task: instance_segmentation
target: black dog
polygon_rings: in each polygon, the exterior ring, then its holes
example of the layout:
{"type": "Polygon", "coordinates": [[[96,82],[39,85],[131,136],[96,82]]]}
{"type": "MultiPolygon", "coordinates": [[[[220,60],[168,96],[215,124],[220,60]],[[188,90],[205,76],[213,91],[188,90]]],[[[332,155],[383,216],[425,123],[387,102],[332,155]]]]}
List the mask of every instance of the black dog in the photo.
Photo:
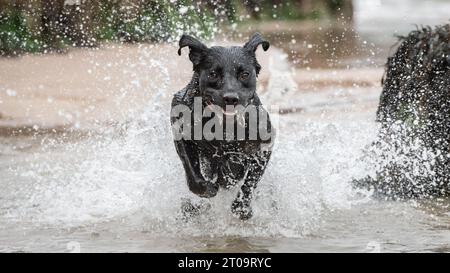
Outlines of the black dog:
{"type": "Polygon", "coordinates": [[[183,47],[189,47],[189,57],[193,64],[194,73],[191,82],[184,88],[175,94],[172,103],[171,123],[173,128],[176,149],[184,167],[189,188],[194,193],[202,197],[211,198],[217,194],[219,187],[229,188],[239,182],[243,182],[239,193],[231,207],[232,212],[242,220],[249,219],[252,215],[250,204],[254,190],[262,176],[270,159],[273,140],[275,136],[267,113],[262,106],[256,92],[256,78],[261,68],[256,59],[255,52],[260,44],[266,52],[269,47],[269,42],[263,40],[260,34],[256,32],[243,47],[223,47],[215,46],[209,48],[195,38],[184,34],[180,39],[178,52],[179,56],[183,47]],[[213,139],[204,136],[196,137],[192,128],[199,125],[205,126],[209,121],[213,121],[215,136],[225,136],[213,139]],[[226,130],[231,129],[243,128],[244,137],[222,134],[218,127],[224,125],[226,120],[226,130]],[[203,112],[209,109],[217,109],[209,116],[195,114],[195,102],[199,102],[199,109],[203,112]],[[245,111],[251,107],[258,112],[256,119],[245,111]],[[179,107],[188,109],[181,114],[173,109],[179,107]],[[243,111],[229,111],[231,105],[232,109],[242,106],[243,111]],[[180,126],[181,120],[190,122],[193,126],[184,124],[180,126]]]}

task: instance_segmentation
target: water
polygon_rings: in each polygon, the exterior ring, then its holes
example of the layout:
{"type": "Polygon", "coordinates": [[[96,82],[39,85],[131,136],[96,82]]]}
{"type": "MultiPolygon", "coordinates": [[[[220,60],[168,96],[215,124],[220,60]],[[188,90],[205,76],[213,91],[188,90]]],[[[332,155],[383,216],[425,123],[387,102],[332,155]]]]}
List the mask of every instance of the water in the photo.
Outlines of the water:
{"type": "Polygon", "coordinates": [[[289,55],[296,67],[303,68],[350,68],[373,67],[383,67],[386,62],[386,58],[395,50],[394,44],[398,42],[397,36],[407,35],[411,30],[425,26],[443,25],[450,22],[448,11],[450,7],[450,1],[443,0],[353,0],[354,12],[354,22],[350,24],[345,21],[316,21],[312,23],[282,22],[275,22],[258,24],[254,29],[263,31],[273,41],[275,45],[284,49],[289,55]]]}
{"type": "MultiPolygon", "coordinates": [[[[281,100],[294,102],[301,112],[272,116],[278,123],[278,137],[272,159],[257,191],[254,201],[254,217],[245,223],[232,216],[229,208],[236,191],[220,192],[216,198],[204,201],[188,191],[180,162],[176,154],[169,129],[168,112],[172,78],[167,74],[168,68],[153,60],[151,65],[159,67],[161,84],[147,82],[149,52],[143,49],[137,63],[142,73],[135,73],[136,62],[126,61],[123,74],[129,79],[124,85],[127,92],[136,92],[144,86],[158,86],[157,92],[146,98],[146,106],[109,132],[99,134],[59,133],[32,136],[0,137],[0,252],[34,252],[38,251],[63,252],[139,251],[148,252],[198,251],[207,252],[221,251],[230,252],[335,252],[450,252],[450,230],[449,199],[396,202],[373,199],[370,192],[351,188],[350,179],[363,177],[373,172],[373,167],[365,152],[376,136],[378,126],[374,121],[380,88],[371,86],[325,87],[310,92],[287,94],[281,100]],[[187,222],[180,219],[180,205],[185,198],[211,204],[211,210],[187,222]]],[[[355,17],[363,38],[369,31],[370,17],[364,16],[365,20],[355,17]]],[[[263,97],[266,105],[281,102],[265,93],[263,97]]],[[[366,11],[361,1],[356,1],[358,13],[366,11]]],[[[449,2],[437,1],[436,10],[449,2]]],[[[391,5],[381,5],[382,10],[389,10],[391,5]]],[[[120,89],[115,81],[111,88],[120,89]]],[[[386,33],[393,33],[386,25],[386,33]]],[[[436,17],[428,17],[432,23],[436,17]]]]}
{"type": "Polygon", "coordinates": [[[362,160],[364,147],[372,142],[377,130],[372,109],[361,110],[349,95],[347,104],[328,105],[326,112],[317,100],[329,101],[325,91],[315,102],[299,102],[307,110],[303,113],[283,115],[279,116],[279,137],[271,163],[259,187],[254,203],[254,218],[244,223],[231,216],[229,209],[234,192],[220,192],[217,198],[210,200],[211,210],[187,223],[179,219],[182,199],[188,197],[196,201],[200,200],[188,191],[181,170],[181,165],[173,148],[164,113],[155,117],[153,108],[123,135],[103,135],[80,138],[55,136],[2,138],[0,143],[2,183],[0,215],[0,251],[181,251],[249,251],[253,252],[280,251],[350,251],[354,252],[401,251],[448,251],[450,241],[448,201],[440,200],[429,202],[393,202],[373,200],[369,192],[351,189],[349,178],[362,177],[370,172],[368,164],[362,160]]]}

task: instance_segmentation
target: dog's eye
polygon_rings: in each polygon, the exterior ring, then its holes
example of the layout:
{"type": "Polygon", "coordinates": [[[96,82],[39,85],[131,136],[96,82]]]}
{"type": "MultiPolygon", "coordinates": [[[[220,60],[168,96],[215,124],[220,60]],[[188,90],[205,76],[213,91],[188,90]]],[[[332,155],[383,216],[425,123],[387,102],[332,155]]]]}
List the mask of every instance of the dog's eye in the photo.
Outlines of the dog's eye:
{"type": "Polygon", "coordinates": [[[209,73],[208,77],[211,79],[217,79],[218,75],[215,71],[213,71],[209,73]]]}
{"type": "Polygon", "coordinates": [[[241,74],[240,72],[239,79],[242,80],[246,80],[248,79],[250,74],[247,72],[242,72],[241,74]]]}

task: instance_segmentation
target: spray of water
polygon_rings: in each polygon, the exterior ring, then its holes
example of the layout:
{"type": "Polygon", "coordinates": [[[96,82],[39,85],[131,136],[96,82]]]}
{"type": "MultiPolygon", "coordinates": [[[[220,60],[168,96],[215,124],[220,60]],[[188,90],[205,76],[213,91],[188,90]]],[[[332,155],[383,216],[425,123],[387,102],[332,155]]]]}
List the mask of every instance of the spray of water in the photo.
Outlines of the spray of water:
{"type": "MultiPolygon", "coordinates": [[[[64,228],[86,226],[106,222],[119,222],[121,226],[167,236],[196,235],[224,236],[229,235],[254,236],[280,236],[297,237],[313,233],[321,224],[321,216],[325,211],[350,208],[353,204],[367,200],[367,193],[355,191],[350,183],[352,177],[363,177],[368,167],[360,160],[364,146],[370,143],[374,134],[374,124],[361,121],[332,120],[320,122],[303,117],[303,123],[296,120],[302,117],[296,115],[279,117],[278,137],[272,160],[259,186],[253,203],[255,216],[247,222],[242,222],[231,215],[230,206],[238,188],[219,192],[218,196],[209,200],[196,197],[187,188],[182,167],[174,149],[169,123],[170,96],[177,90],[168,90],[172,79],[166,67],[143,47],[138,61],[125,61],[115,65],[123,67],[122,72],[127,81],[120,88],[124,93],[133,92],[153,91],[145,109],[126,114],[129,118],[109,132],[80,140],[66,141],[59,136],[39,138],[40,147],[29,156],[13,158],[7,172],[8,199],[3,207],[3,215],[12,222],[28,222],[34,225],[64,228]],[[188,220],[182,219],[181,204],[186,198],[207,208],[201,215],[188,220]],[[138,68],[153,72],[152,80],[141,78],[144,73],[133,73],[138,68]]],[[[94,63],[94,69],[103,69],[94,63]]],[[[119,97],[116,104],[122,104],[119,97]]],[[[270,99],[264,103],[270,104],[270,99]]]]}

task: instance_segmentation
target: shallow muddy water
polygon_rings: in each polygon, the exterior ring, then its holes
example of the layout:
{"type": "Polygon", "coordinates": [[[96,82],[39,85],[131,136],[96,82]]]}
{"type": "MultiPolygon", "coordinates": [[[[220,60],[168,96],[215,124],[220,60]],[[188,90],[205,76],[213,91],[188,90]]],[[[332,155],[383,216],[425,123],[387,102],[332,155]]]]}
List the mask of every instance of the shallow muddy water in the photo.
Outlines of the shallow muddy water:
{"type": "Polygon", "coordinates": [[[370,192],[352,189],[350,179],[362,177],[371,172],[369,163],[364,160],[364,148],[372,142],[378,126],[373,122],[376,99],[374,90],[357,89],[344,96],[335,91],[307,94],[299,102],[304,112],[278,116],[279,135],[273,158],[263,179],[260,183],[254,203],[254,217],[246,223],[232,217],[229,208],[235,192],[220,192],[216,198],[206,201],[202,201],[188,191],[181,171],[181,165],[174,151],[165,115],[155,117],[152,110],[124,134],[101,135],[78,139],[70,136],[64,138],[59,135],[15,138],[2,138],[0,142],[0,171],[2,175],[0,197],[0,251],[79,251],[86,252],[109,251],[143,252],[169,251],[193,251],[212,252],[216,251],[283,252],[311,251],[318,252],[346,251],[357,252],[412,251],[448,251],[450,247],[450,221],[448,200],[392,202],[373,199],[370,192]],[[210,210],[186,223],[180,219],[181,201],[189,197],[193,202],[208,202],[211,206],[210,210]],[[330,104],[330,97],[340,97],[340,103],[330,104]]]}
{"type": "MultiPolygon", "coordinates": [[[[181,165],[174,148],[170,131],[167,99],[174,91],[163,88],[150,98],[146,108],[122,127],[108,133],[87,135],[57,133],[32,136],[0,137],[0,252],[177,252],[389,252],[450,252],[450,201],[445,199],[397,202],[374,199],[369,191],[352,188],[351,180],[364,177],[374,172],[373,163],[365,151],[376,137],[378,125],[374,122],[380,87],[349,84],[338,86],[319,86],[303,93],[288,94],[274,99],[263,94],[266,106],[286,101],[300,112],[272,116],[278,130],[273,156],[266,173],[259,184],[254,201],[254,217],[245,223],[231,216],[230,206],[237,190],[221,191],[215,199],[203,200],[193,195],[187,188],[181,165]],[[209,203],[210,209],[186,222],[180,218],[181,203],[187,198],[200,203],[209,203]]],[[[371,1],[371,6],[362,0],[355,1],[358,43],[366,41],[367,46],[354,55],[334,56],[331,61],[339,68],[366,66],[373,67],[382,66],[395,33],[405,33],[413,22],[427,24],[444,23],[450,1],[371,1]],[[416,9],[411,13],[411,2],[416,9]],[[420,9],[422,13],[413,17],[420,9]]],[[[147,68],[148,51],[139,66],[140,71],[147,68]]],[[[132,79],[145,86],[146,82],[133,74],[132,79]]],[[[136,92],[144,87],[139,85],[125,91],[136,92]]],[[[318,61],[318,67],[327,67],[322,61],[318,61]]],[[[133,72],[133,63],[126,68],[133,72]]],[[[167,81],[173,80],[167,75],[167,81]]]]}
{"type": "Polygon", "coordinates": [[[275,41],[275,45],[284,49],[289,54],[291,61],[299,68],[338,68],[383,67],[389,54],[392,54],[398,41],[397,36],[404,36],[414,29],[429,26],[446,24],[450,22],[449,12],[450,2],[445,0],[353,0],[354,14],[353,22],[339,21],[324,22],[319,20],[309,24],[298,24],[294,22],[273,22],[262,26],[256,25],[255,29],[260,29],[275,41]]]}

